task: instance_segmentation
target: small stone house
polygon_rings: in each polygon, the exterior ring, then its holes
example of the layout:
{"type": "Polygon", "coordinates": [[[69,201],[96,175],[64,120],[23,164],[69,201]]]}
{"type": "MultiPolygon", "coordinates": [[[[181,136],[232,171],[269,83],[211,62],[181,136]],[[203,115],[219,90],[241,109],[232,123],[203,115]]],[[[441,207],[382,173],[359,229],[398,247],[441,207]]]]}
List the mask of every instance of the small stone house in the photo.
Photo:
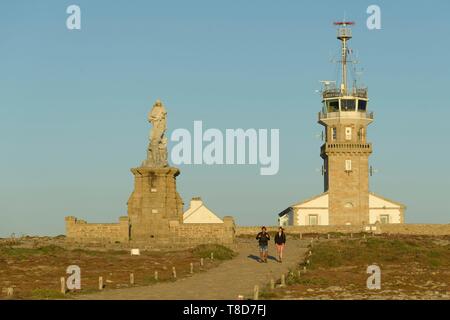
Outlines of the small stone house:
{"type": "Polygon", "coordinates": [[[221,219],[205,206],[201,198],[200,197],[196,197],[191,200],[189,209],[183,213],[183,223],[223,223],[225,222],[221,219]]]}

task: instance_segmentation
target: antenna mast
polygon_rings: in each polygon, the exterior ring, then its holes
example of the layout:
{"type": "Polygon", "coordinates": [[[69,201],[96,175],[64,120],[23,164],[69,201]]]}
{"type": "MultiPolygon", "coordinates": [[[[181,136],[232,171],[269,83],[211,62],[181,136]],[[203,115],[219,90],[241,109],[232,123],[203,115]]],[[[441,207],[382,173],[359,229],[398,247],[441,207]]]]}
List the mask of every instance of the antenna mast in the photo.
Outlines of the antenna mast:
{"type": "Polygon", "coordinates": [[[338,26],[337,38],[342,42],[341,62],[342,70],[342,78],[340,88],[341,94],[347,95],[347,55],[348,51],[347,46],[347,41],[352,38],[352,34],[351,29],[347,26],[351,26],[355,24],[354,22],[344,21],[339,22],[335,22],[334,25],[338,26]]]}

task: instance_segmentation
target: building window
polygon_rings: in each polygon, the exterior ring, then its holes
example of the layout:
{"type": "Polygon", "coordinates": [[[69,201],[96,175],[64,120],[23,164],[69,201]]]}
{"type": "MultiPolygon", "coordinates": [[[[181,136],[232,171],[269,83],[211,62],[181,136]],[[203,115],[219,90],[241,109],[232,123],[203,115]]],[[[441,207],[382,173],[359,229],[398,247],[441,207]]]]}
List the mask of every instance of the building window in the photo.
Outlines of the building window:
{"type": "Polygon", "coordinates": [[[352,138],[352,128],[350,127],[346,127],[345,130],[345,139],[347,140],[351,140],[352,138]]]}
{"type": "Polygon", "coordinates": [[[330,112],[338,112],[339,110],[339,101],[337,100],[332,100],[327,102],[327,111],[330,112]]]}
{"type": "Polygon", "coordinates": [[[308,216],[309,220],[309,225],[318,225],[318,215],[310,215],[308,216]]]}
{"type": "Polygon", "coordinates": [[[358,100],[358,111],[364,112],[365,110],[366,112],[367,105],[367,101],[363,100],[358,100]]]}
{"type": "Polygon", "coordinates": [[[337,138],[337,129],[336,127],[332,127],[331,129],[331,133],[332,141],[335,141],[337,138]]]}
{"type": "Polygon", "coordinates": [[[364,133],[364,128],[360,128],[359,132],[358,136],[359,134],[359,140],[362,142],[364,142],[364,137],[365,131],[364,133]]]}
{"type": "Polygon", "coordinates": [[[355,111],[355,100],[347,99],[342,99],[341,102],[341,111],[355,111]]]}
{"type": "Polygon", "coordinates": [[[389,224],[389,215],[380,215],[380,220],[381,224],[389,224]]]}
{"type": "Polygon", "coordinates": [[[345,160],[345,171],[348,172],[352,171],[352,161],[350,160],[345,160]]]}

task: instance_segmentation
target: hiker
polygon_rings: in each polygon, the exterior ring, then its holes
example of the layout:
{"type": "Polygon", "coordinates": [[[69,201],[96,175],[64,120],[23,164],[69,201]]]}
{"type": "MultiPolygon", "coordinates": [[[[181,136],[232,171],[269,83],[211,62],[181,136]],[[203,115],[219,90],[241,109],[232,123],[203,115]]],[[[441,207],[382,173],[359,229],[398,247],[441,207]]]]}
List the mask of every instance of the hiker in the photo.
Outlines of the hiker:
{"type": "Polygon", "coordinates": [[[274,238],[274,240],[277,250],[278,258],[278,262],[281,263],[282,262],[282,258],[283,252],[285,246],[286,240],[286,236],[282,227],[279,227],[279,231],[276,234],[274,238]]]}
{"type": "Polygon", "coordinates": [[[263,226],[262,229],[263,230],[259,233],[258,234],[256,238],[259,242],[260,258],[259,262],[263,262],[267,263],[268,251],[268,243],[270,240],[270,235],[265,231],[267,230],[265,226],[263,226]]]}

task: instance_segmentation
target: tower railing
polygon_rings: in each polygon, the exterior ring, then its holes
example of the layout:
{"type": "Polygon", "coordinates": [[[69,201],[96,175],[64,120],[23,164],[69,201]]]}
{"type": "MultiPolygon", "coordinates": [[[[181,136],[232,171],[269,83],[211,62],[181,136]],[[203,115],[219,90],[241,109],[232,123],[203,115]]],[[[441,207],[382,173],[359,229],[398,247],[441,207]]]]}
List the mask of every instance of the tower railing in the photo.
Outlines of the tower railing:
{"type": "Polygon", "coordinates": [[[374,118],[374,113],[371,111],[344,111],[330,112],[326,112],[320,111],[318,115],[319,120],[325,119],[340,118],[349,118],[368,119],[373,120],[374,118]]]}
{"type": "Polygon", "coordinates": [[[350,95],[358,98],[362,98],[367,99],[368,97],[368,89],[366,88],[354,88],[351,93],[352,94],[345,94],[340,90],[337,88],[330,88],[322,91],[322,94],[323,98],[327,98],[342,97],[346,95],[350,95]]]}
{"type": "Polygon", "coordinates": [[[329,142],[331,143],[326,143],[321,146],[321,153],[324,153],[328,151],[336,151],[341,152],[339,151],[358,152],[372,152],[372,144],[370,143],[355,143],[353,142],[347,143],[329,142]]]}

